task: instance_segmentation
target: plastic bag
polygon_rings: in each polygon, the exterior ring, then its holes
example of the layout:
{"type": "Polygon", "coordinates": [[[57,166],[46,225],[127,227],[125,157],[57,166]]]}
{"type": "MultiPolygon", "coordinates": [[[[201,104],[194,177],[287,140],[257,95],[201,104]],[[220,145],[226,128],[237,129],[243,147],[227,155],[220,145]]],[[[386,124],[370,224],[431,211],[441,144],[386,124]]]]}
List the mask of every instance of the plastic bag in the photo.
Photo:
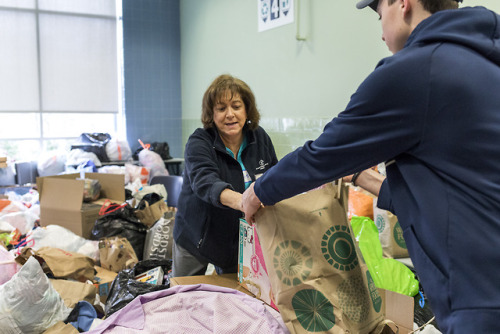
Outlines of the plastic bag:
{"type": "Polygon", "coordinates": [[[110,141],[111,137],[108,133],[82,133],[78,139],[75,143],[71,145],[71,150],[75,149],[79,149],[96,154],[96,155],[101,162],[108,162],[109,160],[105,148],[106,144],[110,141]]]}
{"type": "Polygon", "coordinates": [[[155,193],[162,197],[166,200],[168,195],[165,186],[162,184],[153,184],[155,185],[144,186],[140,188],[137,192],[133,193],[133,196],[136,201],[139,202],[143,199],[144,196],[151,193],[155,193]]]}
{"type": "Polygon", "coordinates": [[[150,169],[144,166],[138,166],[131,163],[126,163],[125,165],[125,169],[126,173],[125,182],[126,184],[130,183],[134,183],[138,180],[140,181],[142,185],[144,185],[148,184],[149,179],[150,175],[150,169]]]}
{"type": "MultiPolygon", "coordinates": [[[[65,172],[75,172],[78,166],[84,166],[86,164],[90,161],[96,166],[98,167],[102,166],[101,162],[95,153],[89,152],[84,151],[80,149],[73,149],[68,153],[68,157],[66,161],[65,168],[65,172]]],[[[84,167],[80,167],[81,170],[84,167]]]]}
{"type": "Polygon", "coordinates": [[[145,149],[143,149],[139,154],[139,162],[150,170],[149,181],[153,176],[165,175],[169,175],[169,173],[165,166],[165,164],[162,158],[158,153],[145,149]]]}
{"type": "Polygon", "coordinates": [[[162,285],[156,285],[135,280],[135,276],[136,276],[156,267],[161,266],[165,275],[171,270],[172,260],[147,260],[141,261],[134,266],[133,268],[120,271],[112,283],[105,307],[105,313],[106,317],[119,310],[125,306],[137,296],[150,292],[166,289],[170,287],[170,282],[167,275],[162,285]]]}
{"type": "Polygon", "coordinates": [[[50,282],[35,257],[30,257],[17,274],[14,275],[11,280],[0,287],[0,326],[2,333],[12,333],[35,334],[41,333],[59,321],[66,319],[71,312],[71,308],[66,307],[62,299],[50,282]]]}
{"type": "Polygon", "coordinates": [[[173,159],[172,158],[171,154],[170,156],[170,151],[169,144],[166,142],[154,142],[147,145],[142,145],[142,141],[141,143],[141,147],[140,147],[134,152],[133,157],[135,160],[139,160],[139,153],[145,148],[151,151],[158,153],[163,160],[173,159]]]}
{"type": "Polygon", "coordinates": [[[66,157],[66,153],[56,153],[50,152],[53,154],[48,155],[46,154],[38,159],[37,165],[37,169],[39,176],[43,177],[44,176],[56,175],[62,173],[65,169],[66,157]]]}
{"type": "Polygon", "coordinates": [[[70,252],[82,254],[91,258],[98,263],[99,257],[98,241],[88,240],[75,234],[69,230],[59,225],[49,225],[44,227],[38,227],[29,232],[26,236],[27,244],[31,246],[34,250],[38,250],[43,247],[55,247],[70,252]]]}
{"type": "Polygon", "coordinates": [[[27,234],[30,230],[34,228],[35,224],[39,217],[27,209],[26,211],[22,211],[6,214],[0,217],[0,221],[10,224],[13,227],[19,230],[21,234],[27,234]]]}
{"type": "Polygon", "coordinates": [[[106,153],[110,161],[126,161],[132,159],[132,153],[129,145],[127,141],[114,138],[112,138],[105,146],[106,153]]]}
{"type": "Polygon", "coordinates": [[[134,208],[127,204],[118,205],[114,204],[107,207],[104,205],[103,215],[97,219],[92,230],[91,240],[98,240],[101,238],[116,236],[121,236],[126,238],[132,246],[139,260],[142,260],[142,257],[146,235],[147,227],[138,220],[134,213],[134,208]]]}
{"type": "Polygon", "coordinates": [[[88,202],[94,201],[98,199],[100,195],[101,187],[99,180],[93,179],[81,178],[77,178],[77,180],[83,180],[84,182],[83,199],[83,201],[88,202]]]}
{"type": "Polygon", "coordinates": [[[413,297],[419,292],[419,283],[415,277],[414,273],[410,269],[400,262],[391,258],[383,258],[382,249],[378,234],[378,230],[375,224],[371,219],[364,217],[352,216],[351,223],[353,232],[367,266],[376,286],[385,289],[413,297]]]}

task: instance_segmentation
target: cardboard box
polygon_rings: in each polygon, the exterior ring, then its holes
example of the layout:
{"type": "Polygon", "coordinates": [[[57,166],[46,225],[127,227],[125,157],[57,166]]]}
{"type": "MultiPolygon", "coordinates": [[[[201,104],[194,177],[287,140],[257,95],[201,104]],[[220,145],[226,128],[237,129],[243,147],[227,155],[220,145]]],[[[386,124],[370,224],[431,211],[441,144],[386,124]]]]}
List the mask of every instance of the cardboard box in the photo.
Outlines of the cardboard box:
{"type": "Polygon", "coordinates": [[[241,285],[252,293],[258,298],[265,302],[277,310],[278,309],[274,302],[270,283],[262,251],[257,233],[254,226],[250,226],[245,220],[240,219],[239,250],[238,275],[238,280],[241,285]]]}
{"type": "Polygon", "coordinates": [[[253,297],[256,296],[241,286],[238,281],[236,274],[222,274],[220,275],[202,275],[194,276],[176,277],[170,278],[170,286],[183,285],[203,284],[207,284],[219,286],[233,289],[244,293],[253,297]]]}
{"type": "Polygon", "coordinates": [[[99,266],[94,266],[96,273],[94,279],[96,287],[102,303],[105,303],[109,294],[112,282],[113,282],[117,275],[117,273],[103,268],[99,266]]]}
{"type": "MultiPolygon", "coordinates": [[[[397,329],[391,328],[394,332],[392,333],[407,334],[413,331],[414,313],[414,301],[413,297],[382,289],[377,289],[382,299],[383,307],[384,309],[385,319],[392,320],[397,325],[397,329]]],[[[382,333],[391,333],[390,331],[382,333]]]]}
{"type": "Polygon", "coordinates": [[[124,175],[97,173],[86,173],[84,178],[94,179],[99,180],[101,187],[100,198],[93,202],[87,203],[83,202],[84,184],[84,180],[76,180],[81,177],[80,174],[70,174],[42,177],[37,177],[37,186],[40,198],[40,221],[42,226],[55,224],[66,228],[78,235],[83,237],[89,239],[95,222],[99,216],[99,211],[106,198],[113,202],[122,204],[125,200],[125,186],[124,175]]]}

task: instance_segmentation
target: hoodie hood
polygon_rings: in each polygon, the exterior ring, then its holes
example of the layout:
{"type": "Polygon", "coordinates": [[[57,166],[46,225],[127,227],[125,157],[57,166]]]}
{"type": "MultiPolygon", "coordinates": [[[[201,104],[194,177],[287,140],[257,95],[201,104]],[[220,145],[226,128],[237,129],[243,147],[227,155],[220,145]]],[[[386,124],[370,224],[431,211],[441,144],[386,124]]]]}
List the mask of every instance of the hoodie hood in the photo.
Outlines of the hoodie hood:
{"type": "Polygon", "coordinates": [[[499,27],[500,16],[492,11],[482,7],[467,7],[459,9],[439,11],[420,23],[414,30],[406,43],[405,48],[414,45],[421,44],[446,43],[453,43],[463,45],[468,48],[474,50],[493,62],[500,65],[500,25],[499,27]]]}

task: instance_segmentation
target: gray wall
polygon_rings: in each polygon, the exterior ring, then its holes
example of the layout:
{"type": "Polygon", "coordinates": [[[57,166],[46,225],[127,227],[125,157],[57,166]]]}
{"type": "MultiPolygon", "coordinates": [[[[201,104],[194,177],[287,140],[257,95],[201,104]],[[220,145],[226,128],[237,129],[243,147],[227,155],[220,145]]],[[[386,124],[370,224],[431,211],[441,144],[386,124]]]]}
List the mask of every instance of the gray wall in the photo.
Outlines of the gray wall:
{"type": "MultiPolygon", "coordinates": [[[[254,91],[262,118],[262,126],[271,134],[279,159],[308,140],[316,138],[321,132],[325,124],[343,110],[357,87],[372,70],[380,59],[390,54],[381,38],[381,29],[377,14],[370,9],[358,10],[354,7],[357,0],[299,0],[295,0],[295,23],[262,32],[257,32],[257,0],[180,0],[182,116],[183,144],[196,127],[200,127],[201,99],[205,90],[214,78],[221,73],[230,73],[246,81],[254,91]],[[297,15],[300,11],[300,33],[308,39],[304,42],[296,40],[297,15]]],[[[465,0],[465,5],[483,5],[500,13],[500,0],[481,1],[465,0]]]]}

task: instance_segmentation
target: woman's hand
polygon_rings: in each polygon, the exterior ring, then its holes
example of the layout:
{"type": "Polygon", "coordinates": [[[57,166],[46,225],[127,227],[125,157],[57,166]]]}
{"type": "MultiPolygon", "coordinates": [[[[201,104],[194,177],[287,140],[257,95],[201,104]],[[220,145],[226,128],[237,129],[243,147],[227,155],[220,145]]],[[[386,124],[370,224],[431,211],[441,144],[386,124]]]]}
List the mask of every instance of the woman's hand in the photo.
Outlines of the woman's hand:
{"type": "Polygon", "coordinates": [[[244,211],[245,219],[249,224],[253,224],[255,221],[254,216],[257,211],[262,207],[262,203],[256,195],[254,190],[254,186],[255,182],[247,188],[243,194],[242,198],[242,202],[241,211],[244,211]]]}

